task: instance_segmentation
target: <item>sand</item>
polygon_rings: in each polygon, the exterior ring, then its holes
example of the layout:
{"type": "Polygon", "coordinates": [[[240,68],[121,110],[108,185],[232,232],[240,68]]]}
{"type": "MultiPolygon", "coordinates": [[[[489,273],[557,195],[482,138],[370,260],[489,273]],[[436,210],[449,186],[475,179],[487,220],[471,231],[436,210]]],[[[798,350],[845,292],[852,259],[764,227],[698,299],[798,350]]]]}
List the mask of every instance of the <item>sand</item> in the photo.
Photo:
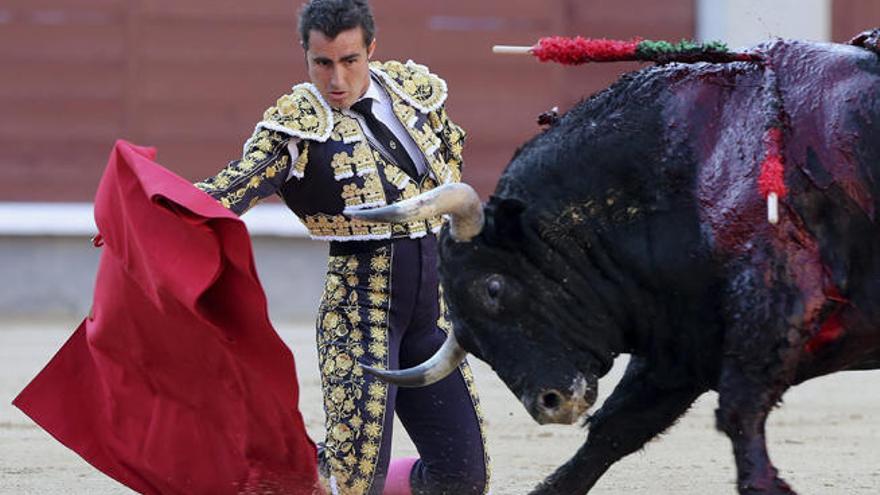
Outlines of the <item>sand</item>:
{"type": "MultiPolygon", "coordinates": [[[[880,372],[847,372],[814,380],[789,391],[782,406],[774,412],[767,426],[771,456],[784,477],[802,494],[875,495],[880,492],[880,372]]],[[[62,345],[78,321],[5,321],[0,324],[0,494],[125,494],[134,493],[97,471],[36,426],[9,403],[62,345]]],[[[677,425],[636,453],[615,464],[590,493],[601,495],[714,494],[735,493],[733,460],[729,441],[714,429],[713,413],[718,395],[711,393],[704,395],[677,425]]],[[[483,362],[472,361],[488,424],[489,450],[493,460],[492,491],[495,495],[524,494],[576,450],[587,435],[579,426],[542,426],[535,424],[515,398],[483,362]]],[[[313,332],[310,324],[278,323],[279,332],[294,352],[301,381],[302,409],[310,435],[317,440],[323,438],[323,422],[313,332]]],[[[415,451],[398,422],[395,429],[395,455],[415,455],[415,451]]],[[[624,365],[623,358],[600,384],[603,398],[619,379],[624,365]]]]}

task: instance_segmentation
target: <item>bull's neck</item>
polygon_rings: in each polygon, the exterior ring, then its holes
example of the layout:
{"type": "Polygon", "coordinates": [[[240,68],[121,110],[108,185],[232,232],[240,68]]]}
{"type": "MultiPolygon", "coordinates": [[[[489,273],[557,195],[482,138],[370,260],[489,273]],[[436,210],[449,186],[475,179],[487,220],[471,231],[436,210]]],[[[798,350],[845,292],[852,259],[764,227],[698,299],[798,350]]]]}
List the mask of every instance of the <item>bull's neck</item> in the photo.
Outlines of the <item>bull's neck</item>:
{"type": "Polygon", "coordinates": [[[595,289],[595,295],[588,296],[592,301],[582,301],[584,308],[592,307],[604,315],[602,325],[606,330],[604,340],[610,351],[615,354],[632,353],[644,347],[648,339],[647,332],[639,316],[646,311],[653,314],[657,305],[652,293],[648,291],[633,270],[634,266],[630,260],[623,259],[622,254],[615,246],[614,240],[606,232],[592,230],[588,233],[584,233],[581,240],[586,262],[580,266],[584,277],[591,281],[590,285],[595,289]]]}
{"type": "Polygon", "coordinates": [[[568,250],[568,265],[578,273],[583,288],[575,290],[581,299],[578,305],[581,316],[598,328],[605,346],[610,352],[646,355],[676,343],[686,334],[697,334],[696,338],[688,337],[691,341],[709,339],[717,304],[716,271],[702,237],[696,206],[687,196],[668,198],[666,203],[661,205],[628,200],[623,193],[611,192],[610,196],[576,204],[570,203],[558,209],[556,227],[564,231],[555,234],[569,242],[556,245],[568,250]]]}

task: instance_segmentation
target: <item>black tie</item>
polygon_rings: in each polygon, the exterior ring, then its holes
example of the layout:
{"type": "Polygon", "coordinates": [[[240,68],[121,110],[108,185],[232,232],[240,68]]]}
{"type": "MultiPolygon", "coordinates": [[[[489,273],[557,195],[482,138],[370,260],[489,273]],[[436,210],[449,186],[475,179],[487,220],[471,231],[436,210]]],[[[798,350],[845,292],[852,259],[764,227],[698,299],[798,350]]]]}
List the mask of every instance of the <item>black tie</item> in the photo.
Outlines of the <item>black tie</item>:
{"type": "Polygon", "coordinates": [[[365,98],[352,105],[350,109],[363,116],[368,127],[374,136],[381,144],[387,152],[391,153],[395,163],[398,167],[413,178],[418,178],[418,173],[415,164],[401,143],[388,128],[380,120],[376,118],[371,109],[373,100],[370,98],[365,98]]]}

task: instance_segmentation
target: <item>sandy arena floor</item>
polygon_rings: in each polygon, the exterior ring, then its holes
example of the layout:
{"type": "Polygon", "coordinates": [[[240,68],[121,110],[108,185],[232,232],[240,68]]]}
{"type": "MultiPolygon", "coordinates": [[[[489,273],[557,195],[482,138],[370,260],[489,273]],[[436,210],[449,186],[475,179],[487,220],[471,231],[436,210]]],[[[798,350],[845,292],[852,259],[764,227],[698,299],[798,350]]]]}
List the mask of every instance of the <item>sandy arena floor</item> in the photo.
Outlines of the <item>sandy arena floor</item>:
{"type": "MultiPolygon", "coordinates": [[[[880,372],[849,372],[815,380],[790,391],[783,406],[772,415],[768,428],[772,457],[786,479],[803,494],[875,495],[880,492],[880,372]]],[[[42,367],[73,331],[77,321],[7,321],[0,323],[0,494],[79,494],[100,495],[132,493],[67,450],[9,404],[13,398],[42,367]]],[[[718,396],[707,393],[677,425],[643,450],[614,465],[591,493],[599,495],[716,494],[735,493],[733,461],[729,441],[713,428],[713,411],[718,396]]],[[[488,422],[489,447],[493,462],[492,492],[496,495],[523,494],[565,460],[583,441],[587,432],[576,426],[540,426],[534,423],[513,396],[484,363],[472,361],[488,422]]],[[[316,439],[323,438],[320,393],[312,327],[308,324],[282,324],[278,330],[294,351],[301,380],[302,408],[310,434],[316,439]]],[[[395,455],[411,455],[416,452],[398,423],[396,427],[395,455]]],[[[601,383],[602,393],[607,394],[620,377],[622,362],[601,383]]]]}

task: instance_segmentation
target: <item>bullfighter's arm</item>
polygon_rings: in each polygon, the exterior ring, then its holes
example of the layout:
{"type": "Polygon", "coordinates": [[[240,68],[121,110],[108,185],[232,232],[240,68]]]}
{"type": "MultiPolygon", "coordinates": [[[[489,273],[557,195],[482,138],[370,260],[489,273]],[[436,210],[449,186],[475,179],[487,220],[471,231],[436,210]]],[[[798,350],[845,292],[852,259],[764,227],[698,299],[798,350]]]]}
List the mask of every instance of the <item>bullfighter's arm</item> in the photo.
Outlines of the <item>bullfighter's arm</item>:
{"type": "Polygon", "coordinates": [[[231,162],[216,175],[195,184],[195,186],[212,196],[225,207],[240,215],[247,211],[261,200],[276,193],[290,176],[291,162],[296,161],[298,154],[296,146],[296,139],[280,132],[258,128],[245,145],[242,158],[231,162]]]}
{"type": "Polygon", "coordinates": [[[645,359],[633,356],[622,379],[600,409],[589,420],[590,427],[587,441],[570,460],[540,484],[530,495],[571,495],[587,493],[590,489],[613,463],[625,456],[640,449],[648,441],[672,425],[706,389],[677,383],[672,389],[660,385],[661,380],[654,376],[653,370],[645,359]]]}
{"type": "Polygon", "coordinates": [[[432,113],[430,119],[432,124],[435,129],[439,129],[438,134],[441,139],[441,147],[443,156],[447,163],[455,172],[455,181],[460,181],[461,176],[461,172],[464,166],[462,157],[463,149],[467,134],[465,130],[452,121],[449,117],[444,106],[432,113]]]}

